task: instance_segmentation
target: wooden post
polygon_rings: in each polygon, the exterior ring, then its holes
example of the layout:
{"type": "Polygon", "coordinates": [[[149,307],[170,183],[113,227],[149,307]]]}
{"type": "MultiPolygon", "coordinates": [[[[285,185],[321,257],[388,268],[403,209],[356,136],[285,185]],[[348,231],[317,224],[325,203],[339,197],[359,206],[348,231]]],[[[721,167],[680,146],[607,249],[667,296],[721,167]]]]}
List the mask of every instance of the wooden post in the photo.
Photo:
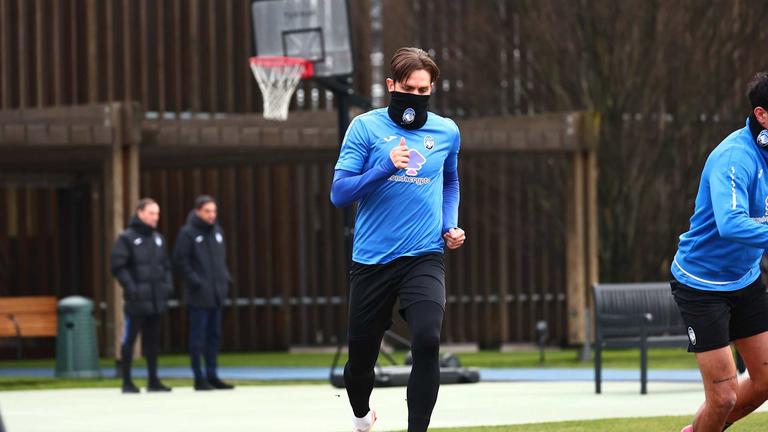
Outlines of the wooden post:
{"type": "MultiPolygon", "coordinates": [[[[124,215],[123,211],[124,177],[121,122],[119,105],[113,104],[108,107],[113,129],[113,142],[107,153],[104,162],[104,201],[104,252],[108,253],[111,249],[114,240],[124,225],[124,215]]],[[[109,259],[104,259],[104,282],[106,287],[107,319],[106,328],[107,332],[106,355],[116,359],[120,359],[120,344],[123,325],[123,304],[120,285],[111,275],[109,259]]]]}
{"type": "Polygon", "coordinates": [[[585,174],[586,186],[587,190],[586,195],[586,206],[585,211],[586,215],[587,243],[587,281],[590,287],[597,283],[599,278],[599,269],[598,218],[597,179],[598,175],[597,168],[597,156],[594,152],[590,152],[585,155],[585,165],[587,168],[585,174]]]}
{"type": "Polygon", "coordinates": [[[586,342],[586,314],[591,307],[590,290],[591,286],[598,282],[599,275],[597,177],[597,148],[599,124],[599,117],[593,114],[582,114],[579,123],[579,150],[571,154],[571,176],[568,180],[567,199],[566,263],[567,271],[568,337],[570,345],[580,344],[586,342]]]}
{"type": "Polygon", "coordinates": [[[568,180],[567,191],[566,219],[567,223],[566,232],[566,267],[568,338],[569,344],[578,344],[583,342],[585,337],[584,323],[587,287],[586,282],[585,229],[584,218],[585,196],[584,180],[585,162],[581,152],[575,152],[570,155],[571,163],[571,175],[568,180]]]}
{"type": "MultiPolygon", "coordinates": [[[[113,130],[113,142],[105,160],[104,171],[104,236],[105,252],[109,252],[116,237],[124,228],[127,218],[139,197],[139,143],[133,129],[135,107],[114,103],[107,106],[108,114],[113,130]]],[[[108,310],[107,317],[107,350],[105,354],[120,360],[120,347],[124,324],[122,290],[118,283],[111,275],[109,259],[105,259],[105,281],[108,310]]],[[[136,357],[141,354],[139,341],[134,351],[136,357]]]]}
{"type": "Polygon", "coordinates": [[[590,288],[599,282],[599,222],[598,199],[598,169],[597,152],[600,118],[598,114],[590,113],[584,113],[582,124],[582,140],[585,146],[585,178],[586,198],[585,207],[586,229],[586,279],[588,291],[586,302],[587,310],[591,313],[593,306],[593,301],[590,288]]]}

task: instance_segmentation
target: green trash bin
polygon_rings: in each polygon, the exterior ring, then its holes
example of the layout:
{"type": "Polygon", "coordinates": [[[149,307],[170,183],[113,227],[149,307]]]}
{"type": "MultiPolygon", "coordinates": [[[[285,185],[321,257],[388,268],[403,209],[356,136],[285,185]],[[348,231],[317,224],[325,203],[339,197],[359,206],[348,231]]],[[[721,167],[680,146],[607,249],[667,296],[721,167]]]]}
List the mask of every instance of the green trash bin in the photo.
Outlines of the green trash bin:
{"type": "Polygon", "coordinates": [[[95,323],[93,316],[93,301],[80,296],[69,296],[58,302],[58,326],[56,346],[56,377],[63,378],[95,378],[101,376],[98,359],[98,354],[95,323]]]}

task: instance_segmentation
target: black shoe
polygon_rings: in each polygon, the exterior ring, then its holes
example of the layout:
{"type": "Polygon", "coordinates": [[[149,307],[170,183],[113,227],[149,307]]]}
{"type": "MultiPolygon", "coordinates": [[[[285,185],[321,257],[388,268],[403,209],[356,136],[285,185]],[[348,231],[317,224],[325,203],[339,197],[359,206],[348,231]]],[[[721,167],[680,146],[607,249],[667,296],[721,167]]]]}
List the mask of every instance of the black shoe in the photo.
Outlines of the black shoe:
{"type": "Polygon", "coordinates": [[[214,390],[215,388],[206,380],[195,380],[194,387],[195,390],[200,391],[205,391],[214,390]]]}
{"type": "Polygon", "coordinates": [[[128,382],[124,382],[122,386],[122,393],[127,394],[133,394],[140,393],[140,389],[132,382],[130,381],[128,382]]]}
{"type": "Polygon", "coordinates": [[[169,387],[165,386],[162,382],[158,381],[155,382],[148,385],[147,390],[149,392],[170,392],[173,390],[169,387]]]}
{"type": "Polygon", "coordinates": [[[208,379],[208,381],[212,387],[213,386],[215,389],[224,390],[229,390],[234,389],[234,385],[229,384],[222,381],[218,378],[208,379]]]}

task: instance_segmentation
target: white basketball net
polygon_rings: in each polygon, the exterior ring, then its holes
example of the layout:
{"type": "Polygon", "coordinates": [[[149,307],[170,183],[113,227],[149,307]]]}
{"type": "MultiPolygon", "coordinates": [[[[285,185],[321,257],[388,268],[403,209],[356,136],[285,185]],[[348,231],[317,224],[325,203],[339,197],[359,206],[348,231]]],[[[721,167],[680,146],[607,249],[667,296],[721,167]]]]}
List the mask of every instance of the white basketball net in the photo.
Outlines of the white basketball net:
{"type": "Polygon", "coordinates": [[[292,96],[305,70],[305,63],[285,62],[286,63],[268,62],[251,62],[251,69],[262,93],[263,101],[263,115],[265,119],[281,121],[287,121],[290,102],[292,96]]]}

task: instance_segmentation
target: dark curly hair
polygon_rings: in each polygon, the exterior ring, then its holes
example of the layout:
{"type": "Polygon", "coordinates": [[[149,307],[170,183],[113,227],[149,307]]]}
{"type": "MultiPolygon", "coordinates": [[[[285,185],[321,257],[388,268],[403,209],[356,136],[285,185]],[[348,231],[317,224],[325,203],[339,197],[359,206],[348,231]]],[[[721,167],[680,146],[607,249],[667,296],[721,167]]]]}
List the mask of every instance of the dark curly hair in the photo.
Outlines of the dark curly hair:
{"type": "Polygon", "coordinates": [[[757,107],[761,107],[768,110],[768,72],[766,71],[756,73],[749,82],[747,88],[747,96],[751,105],[753,110],[757,107]]]}

